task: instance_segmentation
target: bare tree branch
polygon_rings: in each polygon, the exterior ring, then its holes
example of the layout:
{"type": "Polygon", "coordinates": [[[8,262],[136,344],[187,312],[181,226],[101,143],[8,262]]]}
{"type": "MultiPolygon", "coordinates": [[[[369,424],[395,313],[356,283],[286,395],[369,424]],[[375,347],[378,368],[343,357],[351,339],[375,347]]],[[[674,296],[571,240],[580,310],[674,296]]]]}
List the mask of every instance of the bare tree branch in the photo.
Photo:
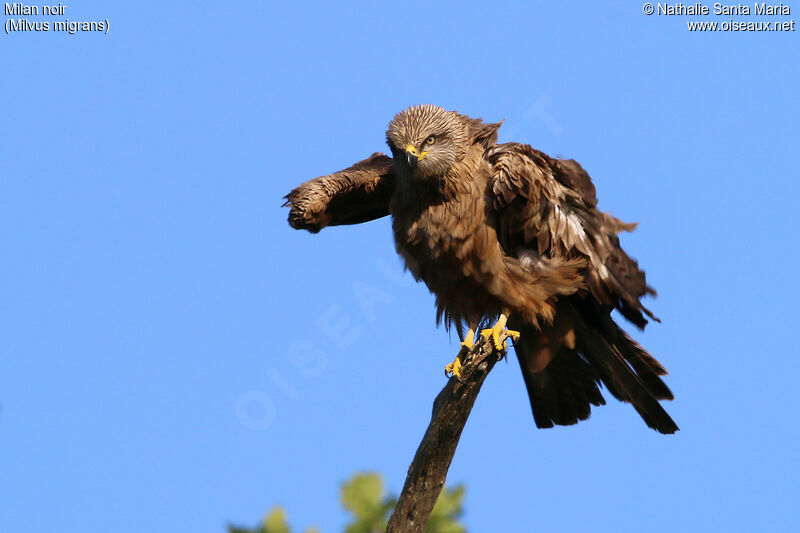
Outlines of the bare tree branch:
{"type": "Polygon", "coordinates": [[[501,355],[494,347],[492,340],[479,336],[475,346],[462,362],[462,382],[453,376],[434,401],[431,421],[418,448],[397,504],[387,526],[387,533],[423,533],[432,511],[445,482],[446,476],[462,432],[484,380],[501,355]]]}

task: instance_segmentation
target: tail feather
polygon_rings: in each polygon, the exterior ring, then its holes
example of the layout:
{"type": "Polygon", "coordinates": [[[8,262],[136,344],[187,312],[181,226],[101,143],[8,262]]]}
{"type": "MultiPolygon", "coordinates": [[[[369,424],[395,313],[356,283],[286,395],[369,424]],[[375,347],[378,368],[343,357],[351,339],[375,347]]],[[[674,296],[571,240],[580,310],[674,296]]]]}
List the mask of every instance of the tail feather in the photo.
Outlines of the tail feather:
{"type": "Polygon", "coordinates": [[[639,344],[626,333],[618,328],[619,335],[615,344],[624,358],[630,365],[655,399],[662,400],[673,400],[674,396],[668,387],[660,377],[667,374],[666,369],[650,354],[639,344]]]}
{"type": "Polygon", "coordinates": [[[610,317],[604,318],[593,312],[586,314],[587,309],[577,309],[571,306],[559,306],[559,313],[567,313],[575,331],[576,343],[574,349],[563,344],[548,365],[538,371],[533,371],[531,367],[535,352],[535,343],[524,339],[534,339],[542,333],[530,325],[516,325],[510,322],[509,327],[520,330],[521,336],[515,345],[536,424],[541,428],[549,428],[555,425],[571,425],[590,417],[592,407],[606,404],[599,387],[601,382],[615,398],[632,404],[648,426],[662,433],[675,433],[679,428],[658,401],[674,398],[672,393],[660,377],[666,374],[664,367],[643,348],[616,325],[610,317]]]}
{"type": "MultiPolygon", "coordinates": [[[[581,350],[599,374],[605,385],[613,384],[623,401],[630,402],[648,426],[661,433],[675,433],[679,428],[658,401],[658,394],[652,391],[651,386],[662,396],[672,397],[672,394],[656,373],[663,370],[662,366],[652,368],[637,350],[644,352],[642,348],[626,335],[620,337],[620,341],[628,339],[632,344],[610,342],[594,328],[588,327],[579,313],[573,313],[573,323],[576,329],[576,334],[581,343],[581,350]],[[644,378],[637,373],[634,366],[648,369],[642,373],[644,378]],[[628,359],[620,350],[620,345],[634,363],[630,364],[628,359]]],[[[652,356],[646,354],[651,361],[652,356]]]]}
{"type": "Polygon", "coordinates": [[[648,426],[662,433],[670,434],[676,432],[679,428],[663,408],[655,396],[641,378],[628,363],[617,347],[608,343],[600,334],[592,330],[582,328],[578,335],[585,347],[584,352],[587,358],[597,370],[604,384],[613,386],[622,401],[630,402],[648,426]]]}
{"type": "Polygon", "coordinates": [[[539,333],[530,325],[517,326],[510,324],[514,328],[519,328],[521,332],[520,339],[514,344],[530,401],[535,422],[538,428],[551,428],[555,425],[571,425],[590,418],[592,405],[597,406],[604,405],[605,401],[599,387],[599,378],[588,362],[579,355],[577,351],[563,347],[546,368],[536,373],[530,370],[528,357],[531,353],[525,342],[526,338],[530,339],[539,333]]]}

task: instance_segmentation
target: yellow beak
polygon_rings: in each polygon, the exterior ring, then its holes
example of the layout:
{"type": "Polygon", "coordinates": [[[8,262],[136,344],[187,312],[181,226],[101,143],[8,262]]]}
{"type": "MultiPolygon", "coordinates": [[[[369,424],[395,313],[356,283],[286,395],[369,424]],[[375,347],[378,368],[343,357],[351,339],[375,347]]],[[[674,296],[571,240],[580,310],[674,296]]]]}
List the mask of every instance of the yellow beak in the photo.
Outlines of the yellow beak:
{"type": "Polygon", "coordinates": [[[424,157],[430,152],[426,151],[419,152],[417,148],[410,144],[406,146],[406,150],[407,154],[411,154],[419,159],[425,158],[424,157]]]}
{"type": "Polygon", "coordinates": [[[425,157],[428,153],[428,151],[419,152],[415,146],[410,144],[406,146],[406,158],[409,168],[413,170],[416,166],[419,160],[425,157]]]}

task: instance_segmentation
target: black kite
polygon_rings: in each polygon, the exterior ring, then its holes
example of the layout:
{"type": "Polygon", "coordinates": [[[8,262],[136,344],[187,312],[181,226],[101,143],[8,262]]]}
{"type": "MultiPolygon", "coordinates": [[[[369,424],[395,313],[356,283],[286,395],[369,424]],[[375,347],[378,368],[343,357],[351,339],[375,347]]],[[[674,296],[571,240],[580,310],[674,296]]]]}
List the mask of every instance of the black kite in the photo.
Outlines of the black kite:
{"type": "MultiPolygon", "coordinates": [[[[658,402],[674,397],[660,377],[666,374],[665,368],[616,324],[610,313],[615,309],[641,329],[653,315],[639,300],[646,294],[654,294],[637,263],[621,249],[617,233],[635,228],[598,209],[595,188],[587,172],[574,160],[554,159],[522,143],[496,144],[500,123],[486,123],[430,104],[408,108],[392,119],[385,137],[394,157],[377,153],[342,171],[307,181],[286,196],[291,227],[317,232],[327,226],[361,223],[391,214],[396,248],[415,278],[424,281],[436,298],[437,318],[457,327],[463,341],[462,352],[472,346],[480,324],[495,324],[480,333],[494,337],[496,347],[502,351],[504,334],[512,336],[538,428],[568,425],[589,418],[591,407],[605,404],[599,388],[601,382],[615,398],[632,404],[649,427],[663,433],[674,433],[679,428],[658,402]]],[[[458,357],[446,369],[458,376],[460,364],[458,357]]]]}

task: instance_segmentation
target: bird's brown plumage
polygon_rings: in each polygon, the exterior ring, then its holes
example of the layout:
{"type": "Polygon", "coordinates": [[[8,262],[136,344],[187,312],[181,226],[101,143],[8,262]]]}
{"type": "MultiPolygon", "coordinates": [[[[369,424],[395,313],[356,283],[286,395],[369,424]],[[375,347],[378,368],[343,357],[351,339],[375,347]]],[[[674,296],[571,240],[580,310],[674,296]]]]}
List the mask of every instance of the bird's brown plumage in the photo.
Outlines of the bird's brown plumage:
{"type": "Polygon", "coordinates": [[[396,248],[415,278],[424,282],[436,297],[437,317],[462,331],[462,326],[488,320],[510,309],[509,327],[522,333],[515,346],[537,426],[567,425],[589,418],[591,405],[602,405],[601,383],[617,398],[631,403],[650,427],[667,434],[679,429],[658,402],[673,396],[661,378],[667,371],[615,323],[609,313],[615,309],[640,328],[654,315],[639,302],[642,296],[655,293],[646,283],[643,270],[621,249],[617,233],[635,228],[597,209],[596,191],[586,171],[574,160],[553,159],[527,145],[516,143],[497,144],[498,123],[487,123],[434,106],[416,106],[399,113],[390,124],[386,136],[393,158],[377,154],[345,170],[308,181],[287,194],[291,226],[315,232],[329,225],[358,223],[391,214],[396,248]]]}

